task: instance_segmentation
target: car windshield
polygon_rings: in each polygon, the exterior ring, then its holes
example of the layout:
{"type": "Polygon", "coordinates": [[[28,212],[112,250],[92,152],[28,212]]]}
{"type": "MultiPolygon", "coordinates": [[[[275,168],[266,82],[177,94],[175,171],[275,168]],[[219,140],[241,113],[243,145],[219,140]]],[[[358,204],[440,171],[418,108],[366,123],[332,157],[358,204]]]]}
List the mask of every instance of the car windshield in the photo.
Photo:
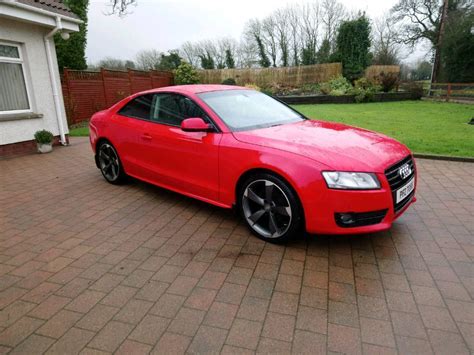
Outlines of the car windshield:
{"type": "Polygon", "coordinates": [[[198,94],[198,95],[224,122],[232,131],[239,131],[270,127],[283,124],[301,121],[305,119],[303,116],[285,105],[265,94],[251,90],[226,90],[224,91],[216,91],[198,94]]]}

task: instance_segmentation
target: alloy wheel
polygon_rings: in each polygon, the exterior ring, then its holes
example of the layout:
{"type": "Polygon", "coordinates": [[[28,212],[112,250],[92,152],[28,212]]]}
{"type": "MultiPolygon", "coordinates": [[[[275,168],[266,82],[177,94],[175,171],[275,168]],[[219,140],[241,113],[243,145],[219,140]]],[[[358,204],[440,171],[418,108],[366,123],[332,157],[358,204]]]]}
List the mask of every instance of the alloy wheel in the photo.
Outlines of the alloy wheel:
{"type": "Polygon", "coordinates": [[[278,185],[271,181],[265,179],[261,179],[250,182],[245,189],[242,198],[242,206],[245,218],[252,229],[264,237],[269,238],[277,238],[286,233],[291,224],[292,218],[292,212],[290,203],[288,198],[284,192],[278,185]]]}
{"type": "Polygon", "coordinates": [[[100,168],[105,178],[109,181],[114,182],[119,177],[120,169],[120,165],[118,157],[116,151],[109,143],[105,143],[100,146],[99,155],[99,162],[100,168]]]}

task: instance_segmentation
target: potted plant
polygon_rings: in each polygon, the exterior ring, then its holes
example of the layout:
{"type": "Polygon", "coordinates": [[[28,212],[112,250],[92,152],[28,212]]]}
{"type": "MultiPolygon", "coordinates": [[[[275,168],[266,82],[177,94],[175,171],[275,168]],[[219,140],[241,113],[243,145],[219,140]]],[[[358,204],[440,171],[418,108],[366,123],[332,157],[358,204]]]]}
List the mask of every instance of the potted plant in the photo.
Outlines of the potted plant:
{"type": "Polygon", "coordinates": [[[46,130],[40,130],[35,133],[34,136],[37,143],[38,152],[43,153],[48,153],[52,151],[52,147],[53,139],[54,137],[52,133],[46,130]]]}

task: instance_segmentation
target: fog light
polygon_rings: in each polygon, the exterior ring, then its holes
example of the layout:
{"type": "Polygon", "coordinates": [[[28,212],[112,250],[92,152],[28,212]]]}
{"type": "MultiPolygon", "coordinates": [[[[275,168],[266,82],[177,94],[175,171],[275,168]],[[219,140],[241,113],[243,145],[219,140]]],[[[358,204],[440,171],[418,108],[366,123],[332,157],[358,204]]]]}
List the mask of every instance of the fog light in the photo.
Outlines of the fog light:
{"type": "Polygon", "coordinates": [[[346,213],[340,213],[342,214],[338,214],[338,218],[341,224],[346,225],[350,225],[354,223],[355,223],[355,221],[352,214],[346,213]]]}

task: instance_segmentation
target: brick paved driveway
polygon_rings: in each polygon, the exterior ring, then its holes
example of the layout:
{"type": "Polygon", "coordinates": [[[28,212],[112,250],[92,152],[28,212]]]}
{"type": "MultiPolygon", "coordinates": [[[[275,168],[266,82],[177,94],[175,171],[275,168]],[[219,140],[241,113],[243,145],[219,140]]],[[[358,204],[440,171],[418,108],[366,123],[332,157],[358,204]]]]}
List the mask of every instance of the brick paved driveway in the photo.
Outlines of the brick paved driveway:
{"type": "Polygon", "coordinates": [[[342,237],[305,236],[285,246],[269,245],[251,236],[232,213],[138,182],[118,187],[107,184],[94,166],[87,139],[73,139],[71,148],[58,148],[50,155],[33,155],[0,162],[0,351],[24,353],[154,353],[252,353],[324,353],[432,353],[458,354],[474,352],[474,164],[418,160],[420,175],[418,202],[394,226],[390,232],[373,235],[342,237]]]}

